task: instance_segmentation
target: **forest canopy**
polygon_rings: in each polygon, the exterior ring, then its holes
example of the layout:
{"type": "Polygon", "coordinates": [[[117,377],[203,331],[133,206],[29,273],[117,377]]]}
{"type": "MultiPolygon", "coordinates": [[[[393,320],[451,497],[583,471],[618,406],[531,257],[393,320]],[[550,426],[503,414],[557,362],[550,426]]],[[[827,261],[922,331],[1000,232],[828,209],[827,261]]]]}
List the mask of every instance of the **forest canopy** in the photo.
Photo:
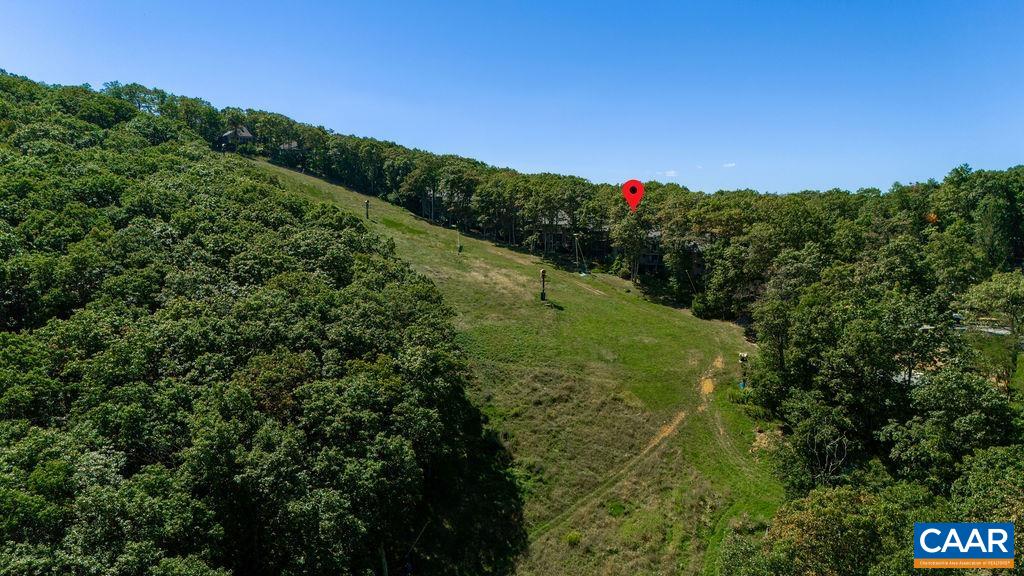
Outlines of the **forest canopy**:
{"type": "Polygon", "coordinates": [[[480,413],[464,397],[468,376],[463,353],[453,342],[451,316],[434,285],[397,258],[389,242],[367,231],[355,216],[286,194],[278,182],[236,156],[213,153],[206,138],[218,136],[220,115],[196,100],[161,100],[158,115],[145,103],[77,87],[50,87],[6,74],[0,79],[0,574],[148,574],[171,575],[274,574],[367,574],[386,564],[440,574],[504,572],[523,541],[521,505],[503,449],[484,430],[480,413]]]}
{"type": "MultiPolygon", "coordinates": [[[[1022,512],[1022,381],[1018,358],[1024,318],[1024,166],[993,172],[960,165],[938,180],[875,189],[812,191],[776,195],[747,190],[700,192],[652,181],[639,211],[629,213],[616,187],[558,174],[531,174],[306,125],[272,112],[226,108],[134,84],[90,88],[48,86],[0,75],[0,431],[0,564],[20,574],[61,572],[186,574],[369,573],[383,561],[439,573],[503,572],[524,544],[519,491],[507,471],[507,457],[462,393],[469,376],[462,351],[453,345],[450,314],[433,286],[395,258],[392,248],[349,215],[284,194],[278,181],[227,151],[264,158],[403,206],[424,218],[539,254],[563,265],[580,248],[587,262],[630,277],[651,295],[691,307],[696,316],[738,321],[759,345],[743,391],[732,394],[754,417],[779,429],[770,453],[790,499],[768,526],[740,522],[730,527],[721,550],[721,574],[903,574],[909,569],[915,520],[1020,521],[1022,512]]],[[[1024,551],[1024,537],[1017,531],[1018,564],[1024,551]]]]}

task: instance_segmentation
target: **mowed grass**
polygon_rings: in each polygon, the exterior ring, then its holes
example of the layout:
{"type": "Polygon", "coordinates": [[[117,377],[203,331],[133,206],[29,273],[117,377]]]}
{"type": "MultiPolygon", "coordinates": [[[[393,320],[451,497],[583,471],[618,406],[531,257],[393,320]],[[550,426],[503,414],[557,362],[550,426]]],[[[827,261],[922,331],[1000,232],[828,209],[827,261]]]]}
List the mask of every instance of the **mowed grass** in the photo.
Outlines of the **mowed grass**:
{"type": "Polygon", "coordinates": [[[562,574],[717,573],[716,550],[728,524],[736,518],[768,519],[782,499],[782,490],[752,446],[756,426],[726,395],[737,386],[739,352],[753,352],[738,327],[728,323],[699,320],[687,312],[646,301],[627,281],[601,273],[583,277],[528,254],[462,235],[463,252],[457,252],[457,231],[427,222],[398,207],[292,171],[259,162],[298,195],[335,204],[362,216],[366,199],[371,201],[369,226],[395,243],[398,254],[434,281],[456,312],[461,343],[469,354],[476,381],[469,392],[515,457],[517,474],[524,491],[531,545],[518,570],[522,574],[562,574]],[[540,269],[547,269],[547,302],[539,301],[540,269]]]}

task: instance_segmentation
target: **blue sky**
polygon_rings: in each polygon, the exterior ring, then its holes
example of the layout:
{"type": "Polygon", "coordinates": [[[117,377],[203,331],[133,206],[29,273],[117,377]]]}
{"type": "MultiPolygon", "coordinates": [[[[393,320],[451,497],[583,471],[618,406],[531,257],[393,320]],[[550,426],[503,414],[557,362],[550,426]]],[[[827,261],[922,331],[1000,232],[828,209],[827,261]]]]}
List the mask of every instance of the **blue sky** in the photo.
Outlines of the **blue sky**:
{"type": "Polygon", "coordinates": [[[0,68],[49,83],[102,85],[106,80],[134,81],[211,101],[215,105],[263,108],[342,132],[386,139],[436,152],[455,153],[528,172],[548,171],[581,175],[594,181],[619,182],[632,178],[672,181],[706,191],[746,187],[773,192],[840,187],[850,189],[942,177],[959,163],[995,170],[1024,163],[1024,2],[710,2],[706,3],[494,2],[254,2],[233,4],[218,2],[1,2],[0,68]]]}

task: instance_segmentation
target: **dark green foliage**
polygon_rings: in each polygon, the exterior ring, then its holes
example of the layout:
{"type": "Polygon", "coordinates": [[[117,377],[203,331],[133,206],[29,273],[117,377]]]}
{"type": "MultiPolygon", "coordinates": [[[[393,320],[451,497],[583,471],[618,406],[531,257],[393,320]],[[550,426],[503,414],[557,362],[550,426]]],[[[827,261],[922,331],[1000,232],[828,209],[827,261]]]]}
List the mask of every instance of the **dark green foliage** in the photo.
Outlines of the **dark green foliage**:
{"type": "MultiPolygon", "coordinates": [[[[678,301],[691,302],[697,316],[748,320],[776,270],[776,259],[811,242],[817,245],[822,267],[839,263],[857,265],[867,281],[878,280],[900,289],[933,292],[946,303],[992,272],[1021,263],[1024,256],[1021,197],[1024,193],[1024,167],[995,173],[958,167],[944,181],[895,186],[883,195],[879,190],[804,192],[779,196],[746,190],[694,193],[674,184],[646,183],[647,194],[636,215],[631,217],[616,187],[555,174],[522,174],[461,157],[434,154],[368,138],[336,134],[324,128],[305,125],[278,114],[251,109],[227,108],[218,112],[204,102],[133,84],[111,83],[103,92],[158,116],[143,115],[150,122],[168,117],[183,121],[214,146],[222,129],[245,125],[255,136],[239,151],[268,157],[274,162],[328,178],[360,192],[398,203],[429,219],[552,256],[575,258],[574,235],[578,235],[584,258],[617,264],[623,274],[646,278],[651,286],[664,284],[678,301]],[[665,269],[641,269],[636,264],[642,253],[663,255],[665,269]],[[660,274],[668,282],[653,282],[651,276],[660,274]]],[[[161,132],[155,125],[133,131],[153,143],[160,142],[161,132]]],[[[74,146],[75,139],[66,136],[57,140],[74,146]]],[[[32,98],[31,89],[11,90],[32,98]]]]}
{"type": "Polygon", "coordinates": [[[1014,485],[995,486],[984,465],[1018,475],[1012,460],[1021,442],[1019,399],[1002,383],[1010,369],[984,371],[964,332],[987,322],[1010,327],[1006,366],[1014,367],[1022,326],[1024,167],[988,172],[958,166],[945,179],[878,190],[807,192],[778,196],[742,190],[705,194],[650,181],[640,210],[630,214],[616,187],[555,174],[526,175],[455,156],[441,156],[378,140],[341,135],[269,112],[225,108],[133,84],[109,84],[100,95],[82,87],[48,87],[0,73],[0,325],[5,331],[0,354],[2,445],[11,478],[0,478],[7,540],[3,560],[21,574],[112,568],[114,573],[362,573],[405,561],[404,549],[423,531],[411,562],[428,573],[504,571],[522,542],[518,499],[502,454],[480,428],[479,417],[461,393],[466,374],[439,295],[348,215],[286,198],[274,181],[210,150],[224,130],[245,125],[255,138],[235,148],[405,206],[430,220],[564,260],[576,250],[651,289],[691,304],[694,315],[741,321],[761,346],[749,369],[750,397],[785,433],[773,456],[793,500],[762,537],[739,529],[725,542],[723,574],[900,574],[908,571],[907,534],[916,519],[1020,517],[1014,485]],[[103,532],[103,523],[131,514],[121,533],[103,532]],[[957,325],[953,312],[967,312],[967,326],[957,325]],[[665,267],[640,265],[663,256],[665,267]]]}
{"type": "MultiPolygon", "coordinates": [[[[1016,446],[992,448],[977,453],[965,462],[965,474],[953,484],[951,502],[957,514],[966,521],[1012,521],[1019,525],[1024,513],[1024,446],[1016,446]]],[[[1024,558],[1024,537],[1018,529],[1015,533],[1015,560],[1018,567],[1024,558]]]]}
{"type": "Polygon", "coordinates": [[[912,573],[913,569],[913,523],[923,521],[940,521],[948,514],[947,505],[923,487],[908,483],[885,483],[863,488],[842,487],[816,489],[805,497],[791,501],[779,510],[771,526],[762,537],[734,529],[726,538],[722,572],[737,576],[800,575],[807,574],[893,576],[912,573]]]}
{"type": "Polygon", "coordinates": [[[908,421],[891,424],[882,429],[881,436],[892,443],[891,457],[902,475],[927,482],[938,491],[945,490],[956,476],[956,468],[965,456],[978,449],[1001,444],[1011,437],[1012,427],[1011,409],[1005,393],[999,391],[981,377],[954,367],[945,367],[935,372],[926,374],[910,393],[910,406],[914,414],[908,421]]]}
{"type": "Polygon", "coordinates": [[[521,502],[503,450],[482,427],[481,416],[463,394],[468,375],[461,350],[454,346],[450,314],[433,285],[396,258],[390,245],[366,231],[358,218],[286,195],[276,181],[234,157],[214,155],[203,140],[219,130],[221,116],[201,102],[128,86],[107,88],[120,99],[81,88],[52,88],[0,74],[0,104],[13,126],[4,132],[0,173],[0,534],[0,574],[140,574],[221,576],[228,574],[369,574],[379,569],[383,558],[396,574],[407,562],[420,574],[506,573],[524,542],[521,502]]]}

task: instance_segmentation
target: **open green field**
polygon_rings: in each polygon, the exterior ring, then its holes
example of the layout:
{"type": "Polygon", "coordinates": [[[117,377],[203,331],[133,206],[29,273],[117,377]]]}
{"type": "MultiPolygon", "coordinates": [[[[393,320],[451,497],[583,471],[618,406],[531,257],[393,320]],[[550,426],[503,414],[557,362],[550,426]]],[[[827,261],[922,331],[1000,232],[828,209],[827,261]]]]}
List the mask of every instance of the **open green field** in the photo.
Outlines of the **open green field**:
{"type": "Polygon", "coordinates": [[[470,394],[512,451],[525,497],[530,549],[520,563],[519,574],[717,574],[717,548],[730,522],[767,520],[783,498],[781,488],[754,447],[756,426],[727,396],[737,385],[739,352],[752,350],[738,327],[728,323],[699,320],[688,312],[648,302],[626,281],[602,273],[584,277],[555,268],[538,257],[462,236],[463,251],[458,254],[456,231],[426,222],[403,209],[316,179],[261,162],[294,192],[362,214],[364,201],[370,199],[370,228],[394,241],[399,255],[437,284],[456,313],[462,344],[469,354],[476,381],[470,394]],[[548,303],[538,301],[540,269],[548,271],[548,303]]]}

